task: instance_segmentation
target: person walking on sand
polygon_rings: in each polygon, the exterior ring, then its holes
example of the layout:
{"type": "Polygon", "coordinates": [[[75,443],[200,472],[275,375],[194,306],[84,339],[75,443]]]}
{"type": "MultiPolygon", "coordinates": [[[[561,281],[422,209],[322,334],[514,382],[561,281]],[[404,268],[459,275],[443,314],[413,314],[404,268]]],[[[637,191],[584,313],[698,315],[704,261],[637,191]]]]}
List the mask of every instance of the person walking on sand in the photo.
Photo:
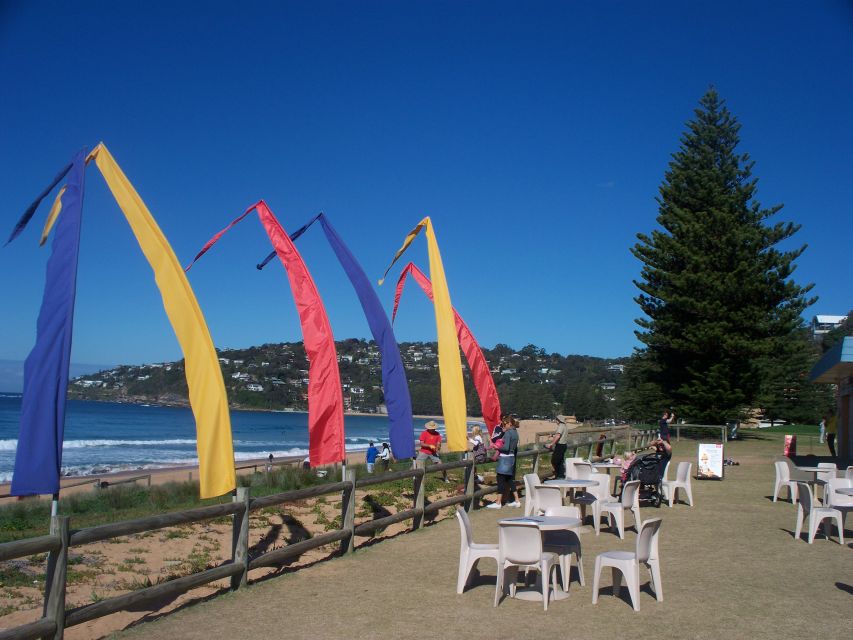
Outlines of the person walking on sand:
{"type": "Polygon", "coordinates": [[[393,459],[392,453],[388,443],[382,443],[382,448],[378,455],[378,458],[381,462],[383,470],[387,472],[393,459]]]}
{"type": "MultiPolygon", "coordinates": [[[[442,440],[442,436],[437,432],[437,422],[430,420],[424,425],[425,429],[420,435],[419,439],[420,449],[415,460],[425,462],[429,461],[440,464],[441,460],[438,454],[440,450],[442,440]]],[[[442,477],[447,484],[450,481],[445,470],[442,477]]]]}
{"type": "Polygon", "coordinates": [[[503,506],[514,507],[521,507],[516,495],[515,479],[516,456],[519,440],[517,429],[518,423],[512,416],[506,416],[502,421],[504,431],[501,437],[503,444],[498,450],[499,455],[496,467],[497,483],[501,501],[489,504],[486,508],[497,509],[503,506]]]}
{"type": "Polygon", "coordinates": [[[374,472],[375,462],[379,454],[379,450],[375,447],[373,442],[371,441],[368,448],[366,452],[366,460],[367,472],[372,474],[374,472]]]}
{"type": "Polygon", "coordinates": [[[819,424],[819,443],[822,444],[825,442],[826,430],[826,423],[827,419],[826,416],[823,416],[819,424]]]}
{"type": "Polygon", "coordinates": [[[569,432],[568,425],[564,422],[558,422],[555,431],[552,435],[552,439],[550,443],[545,446],[552,450],[551,462],[555,479],[565,478],[565,457],[569,436],[569,432]]]}

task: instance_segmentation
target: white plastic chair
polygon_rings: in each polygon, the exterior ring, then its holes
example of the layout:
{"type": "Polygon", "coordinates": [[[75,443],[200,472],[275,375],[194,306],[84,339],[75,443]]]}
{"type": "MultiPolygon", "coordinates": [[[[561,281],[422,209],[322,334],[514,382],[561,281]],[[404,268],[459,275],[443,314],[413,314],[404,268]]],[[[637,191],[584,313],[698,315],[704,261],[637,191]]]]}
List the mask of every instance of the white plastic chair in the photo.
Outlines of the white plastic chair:
{"type": "Polygon", "coordinates": [[[826,502],[825,506],[834,508],[841,512],[842,516],[842,527],[846,527],[846,517],[848,512],[853,511],[853,496],[849,496],[837,493],[836,490],[842,488],[850,488],[853,484],[853,480],[849,480],[845,478],[833,478],[828,481],[825,487],[826,502]]]}
{"type": "Polygon", "coordinates": [[[563,507],[562,488],[557,486],[541,485],[533,487],[534,500],[534,516],[544,512],[551,507],[563,507]]]}
{"type": "Polygon", "coordinates": [[[687,495],[688,505],[693,506],[691,479],[690,475],[692,467],[692,463],[688,462],[679,462],[677,467],[675,480],[664,480],[662,483],[664,494],[667,498],[669,507],[672,507],[677,495],[678,489],[683,489],[687,495]]]}
{"type": "Polygon", "coordinates": [[[639,481],[628,481],[623,487],[621,499],[599,500],[596,505],[599,511],[596,517],[596,535],[600,535],[600,516],[607,514],[610,527],[615,523],[617,532],[620,538],[624,540],[624,512],[629,509],[633,514],[635,521],[635,528],[639,532],[641,528],[641,522],[639,500],[639,481]]]}
{"type": "MultiPolygon", "coordinates": [[[[808,512],[808,543],[812,544],[819,526],[826,518],[834,518],[837,524],[840,544],[844,546],[842,514],[839,510],[831,507],[825,507],[815,506],[811,488],[808,484],[802,482],[798,484],[798,501],[797,518],[794,539],[799,540],[805,516],[808,512]]],[[[826,536],[828,540],[830,531],[827,525],[824,525],[826,536]]]]}
{"type": "Polygon", "coordinates": [[[827,498],[825,486],[828,481],[837,477],[837,467],[835,463],[819,463],[816,467],[827,470],[815,473],[815,486],[821,486],[822,493],[822,502],[825,502],[827,498]]]}
{"type": "Polygon", "coordinates": [[[600,504],[606,501],[612,501],[614,497],[610,494],[609,487],[609,475],[600,473],[595,473],[590,476],[589,480],[595,483],[590,487],[586,489],[584,493],[575,496],[573,501],[583,506],[582,509],[589,505],[592,505],[593,511],[593,524],[597,532],[601,514],[600,504]]]}
{"type": "Polygon", "coordinates": [[[499,560],[499,550],[497,544],[488,544],[474,543],[471,525],[468,515],[465,510],[457,508],[456,515],[460,525],[461,535],[460,553],[457,582],[457,594],[463,593],[473,568],[481,558],[493,558],[497,563],[499,560]]]}
{"type": "MultiPolygon", "coordinates": [[[[580,525],[577,527],[563,530],[543,532],[543,551],[555,552],[558,556],[564,591],[569,592],[571,569],[571,556],[575,555],[580,585],[585,587],[585,581],[583,568],[581,543],[578,534],[580,525]]],[[[578,507],[572,506],[560,506],[558,507],[550,507],[545,510],[545,516],[580,518],[580,511],[578,507]]]]}
{"type": "Polygon", "coordinates": [[[778,460],[774,462],[776,475],[773,498],[773,502],[776,502],[780,492],[783,487],[787,487],[789,492],[789,498],[792,503],[797,502],[797,482],[790,477],[790,469],[784,461],[778,460]]]}
{"type": "Polygon", "coordinates": [[[587,480],[594,473],[594,469],[591,463],[582,461],[580,462],[574,462],[574,479],[587,480]]]}
{"type": "Polygon", "coordinates": [[[529,516],[537,513],[537,510],[535,500],[535,487],[540,485],[540,479],[538,475],[533,473],[523,475],[525,489],[524,502],[524,515],[529,516]]]}
{"type": "Polygon", "coordinates": [[[635,611],[640,611],[639,590],[639,567],[641,563],[648,567],[650,574],[650,583],[658,602],[663,600],[658,547],[659,530],[662,522],[660,518],[648,519],[641,525],[637,540],[635,552],[625,551],[611,551],[600,554],[596,557],[593,587],[592,603],[597,605],[599,592],[601,570],[605,567],[611,567],[613,579],[613,587],[614,595],[619,596],[621,589],[621,576],[624,576],[627,583],[632,604],[635,611]]]}
{"type": "Polygon", "coordinates": [[[509,582],[510,595],[514,597],[515,593],[518,568],[539,570],[544,609],[547,610],[549,599],[549,580],[553,583],[553,590],[557,588],[555,569],[558,565],[557,554],[543,551],[542,535],[535,522],[516,521],[512,522],[499,522],[499,548],[498,571],[494,604],[495,608],[504,594],[507,572],[511,576],[509,582]]]}
{"type": "Polygon", "coordinates": [[[574,468],[575,463],[584,461],[582,457],[570,457],[565,459],[565,467],[566,471],[565,476],[566,479],[576,479],[574,468]]]}
{"type": "Polygon", "coordinates": [[[845,474],[845,479],[852,480],[853,480],[853,465],[847,467],[845,474]]]}

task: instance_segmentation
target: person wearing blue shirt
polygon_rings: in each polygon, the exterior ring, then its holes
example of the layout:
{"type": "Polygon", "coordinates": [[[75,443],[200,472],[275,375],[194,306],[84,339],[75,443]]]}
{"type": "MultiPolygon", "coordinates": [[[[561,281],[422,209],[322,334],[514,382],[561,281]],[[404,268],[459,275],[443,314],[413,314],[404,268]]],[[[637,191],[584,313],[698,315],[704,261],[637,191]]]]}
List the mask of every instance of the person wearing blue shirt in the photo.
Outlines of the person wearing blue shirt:
{"type": "Polygon", "coordinates": [[[379,454],[379,450],[375,447],[373,442],[370,442],[366,454],[366,464],[368,473],[373,473],[376,460],[379,454]]]}

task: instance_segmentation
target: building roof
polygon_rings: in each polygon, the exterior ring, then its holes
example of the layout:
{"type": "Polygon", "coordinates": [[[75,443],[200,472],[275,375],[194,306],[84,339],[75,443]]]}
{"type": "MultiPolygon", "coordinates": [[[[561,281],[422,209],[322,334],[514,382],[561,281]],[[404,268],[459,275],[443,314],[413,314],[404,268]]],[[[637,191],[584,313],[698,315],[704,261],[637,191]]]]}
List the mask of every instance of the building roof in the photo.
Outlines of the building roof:
{"type": "Polygon", "coordinates": [[[815,322],[823,324],[837,324],[842,322],[846,320],[847,316],[831,315],[815,315],[815,322]]]}
{"type": "Polygon", "coordinates": [[[814,366],[810,374],[811,381],[818,383],[837,383],[844,378],[853,377],[853,336],[847,336],[826,353],[814,366]]]}

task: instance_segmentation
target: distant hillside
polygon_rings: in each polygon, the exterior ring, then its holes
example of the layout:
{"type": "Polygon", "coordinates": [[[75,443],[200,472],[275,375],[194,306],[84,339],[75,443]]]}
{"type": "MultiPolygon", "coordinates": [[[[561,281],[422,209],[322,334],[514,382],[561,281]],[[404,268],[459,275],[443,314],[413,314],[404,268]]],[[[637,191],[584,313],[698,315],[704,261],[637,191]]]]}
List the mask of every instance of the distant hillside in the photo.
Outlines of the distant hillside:
{"type": "MultiPolygon", "coordinates": [[[[518,351],[500,343],[492,349],[484,349],[484,354],[490,365],[504,409],[524,417],[566,413],[588,418],[615,418],[622,368],[629,358],[610,360],[587,356],[564,356],[529,345],[518,351]]],[[[308,363],[303,344],[296,342],[217,351],[230,403],[233,408],[303,410],[307,408],[308,363]]],[[[135,366],[125,365],[74,378],[69,387],[69,398],[180,405],[188,402],[183,360],[135,366]]],[[[336,342],[346,410],[384,413],[379,351],[372,341],[351,339],[336,342]]],[[[414,413],[435,414],[441,411],[436,343],[414,342],[400,345],[412,397],[414,413]]],[[[480,415],[479,401],[464,365],[469,415],[480,415]]]]}

